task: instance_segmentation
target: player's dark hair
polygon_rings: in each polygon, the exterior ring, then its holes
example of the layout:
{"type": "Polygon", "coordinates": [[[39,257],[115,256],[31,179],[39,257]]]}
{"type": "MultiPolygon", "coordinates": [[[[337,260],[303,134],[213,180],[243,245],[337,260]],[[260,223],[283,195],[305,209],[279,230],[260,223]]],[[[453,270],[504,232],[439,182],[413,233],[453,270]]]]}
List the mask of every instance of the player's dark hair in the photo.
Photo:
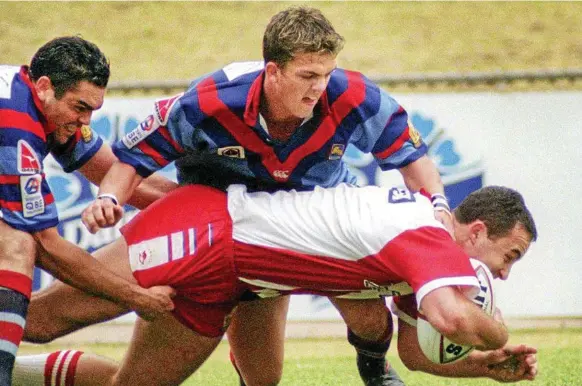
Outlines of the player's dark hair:
{"type": "Polygon", "coordinates": [[[536,240],[538,235],[534,220],[520,193],[507,187],[497,186],[487,186],[469,194],[455,210],[454,214],[457,220],[463,224],[467,224],[477,220],[483,221],[487,227],[489,237],[493,239],[506,236],[513,230],[517,223],[520,223],[531,237],[532,242],[536,240]]]}
{"type": "Polygon", "coordinates": [[[294,55],[300,53],[316,53],[323,54],[327,53],[336,56],[344,46],[344,38],[336,32],[329,20],[318,9],[307,7],[291,7],[273,16],[266,28],[263,39],[263,56],[265,63],[272,61],[282,67],[293,59],[294,55]]]}
{"type": "Polygon", "coordinates": [[[33,82],[44,76],[48,76],[55,90],[55,98],[60,99],[65,92],[77,86],[79,82],[86,81],[104,89],[107,85],[110,74],[110,68],[108,60],[96,45],[78,36],[67,36],[53,39],[42,46],[33,57],[30,64],[29,75],[33,82]]]}

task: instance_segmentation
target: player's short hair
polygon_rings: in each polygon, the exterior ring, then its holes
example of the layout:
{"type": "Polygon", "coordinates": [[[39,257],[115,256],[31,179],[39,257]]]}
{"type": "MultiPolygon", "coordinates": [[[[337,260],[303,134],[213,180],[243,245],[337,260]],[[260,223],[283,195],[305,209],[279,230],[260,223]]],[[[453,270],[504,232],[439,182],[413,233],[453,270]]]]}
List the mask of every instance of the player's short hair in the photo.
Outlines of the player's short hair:
{"type": "Polygon", "coordinates": [[[291,7],[274,15],[267,26],[263,38],[263,56],[265,63],[271,61],[282,67],[290,61],[299,53],[315,53],[337,55],[344,46],[344,38],[336,32],[329,20],[317,9],[309,7],[291,7]]]}
{"type": "Polygon", "coordinates": [[[104,89],[107,85],[110,74],[110,68],[109,61],[96,45],[78,36],[57,37],[43,45],[35,54],[31,60],[29,74],[32,81],[36,81],[43,76],[48,76],[55,90],[55,96],[58,100],[69,90],[75,87],[80,81],[86,81],[104,89]]]}
{"type": "Polygon", "coordinates": [[[534,220],[521,194],[514,190],[506,187],[498,186],[487,186],[469,194],[455,210],[454,214],[457,220],[463,224],[467,224],[477,220],[483,221],[487,227],[489,237],[493,239],[507,236],[514,228],[518,223],[522,225],[530,236],[532,241],[536,241],[538,234],[534,220]]]}

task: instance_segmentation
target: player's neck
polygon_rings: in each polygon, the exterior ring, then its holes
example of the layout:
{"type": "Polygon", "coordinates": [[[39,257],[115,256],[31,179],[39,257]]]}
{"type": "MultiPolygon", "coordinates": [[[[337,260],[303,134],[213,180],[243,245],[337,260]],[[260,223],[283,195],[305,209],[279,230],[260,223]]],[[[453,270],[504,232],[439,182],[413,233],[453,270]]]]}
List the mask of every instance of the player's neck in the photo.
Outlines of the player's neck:
{"type": "Polygon", "coordinates": [[[267,126],[267,129],[271,137],[276,140],[286,142],[302,123],[303,119],[286,113],[281,109],[276,107],[277,104],[269,103],[269,98],[265,96],[261,97],[260,112],[267,126]]]}

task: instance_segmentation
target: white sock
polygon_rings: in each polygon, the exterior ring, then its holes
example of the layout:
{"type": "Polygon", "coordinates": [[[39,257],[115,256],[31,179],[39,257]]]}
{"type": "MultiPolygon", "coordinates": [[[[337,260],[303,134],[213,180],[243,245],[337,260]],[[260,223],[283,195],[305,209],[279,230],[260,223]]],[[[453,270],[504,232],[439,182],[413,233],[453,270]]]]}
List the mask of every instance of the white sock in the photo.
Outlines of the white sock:
{"type": "Polygon", "coordinates": [[[83,352],[75,350],[64,350],[47,354],[43,354],[23,356],[17,356],[15,362],[13,373],[13,386],[42,386],[46,385],[55,386],[73,386],[78,361],[83,352]]]}

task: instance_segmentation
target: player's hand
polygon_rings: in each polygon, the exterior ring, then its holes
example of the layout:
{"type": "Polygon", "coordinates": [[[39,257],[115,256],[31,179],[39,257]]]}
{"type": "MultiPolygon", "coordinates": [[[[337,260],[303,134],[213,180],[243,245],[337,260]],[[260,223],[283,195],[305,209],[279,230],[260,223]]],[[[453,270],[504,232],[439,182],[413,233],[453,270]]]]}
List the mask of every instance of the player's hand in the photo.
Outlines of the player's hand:
{"type": "Polygon", "coordinates": [[[145,289],[136,285],[138,294],[133,299],[133,303],[129,306],[142,318],[149,321],[154,319],[161,314],[171,311],[175,308],[172,299],[176,292],[174,289],[168,286],[156,286],[145,289]]]}
{"type": "Polygon", "coordinates": [[[114,203],[111,199],[105,198],[101,198],[93,201],[82,213],[82,222],[91,234],[95,234],[99,229],[114,226],[123,216],[123,207],[114,203]]]}
{"type": "Polygon", "coordinates": [[[486,366],[486,370],[487,376],[500,382],[515,382],[523,380],[532,380],[536,377],[538,370],[537,366],[536,349],[526,345],[509,345],[509,344],[500,349],[485,351],[474,350],[469,357],[471,362],[481,366],[486,366]]]}
{"type": "Polygon", "coordinates": [[[523,380],[534,380],[537,375],[538,371],[537,359],[535,354],[521,354],[511,356],[509,359],[503,362],[489,367],[489,377],[500,382],[515,382],[523,380]]]}
{"type": "Polygon", "coordinates": [[[444,225],[447,230],[453,239],[454,239],[454,232],[452,216],[449,212],[440,210],[435,210],[434,213],[435,218],[444,225]]]}

